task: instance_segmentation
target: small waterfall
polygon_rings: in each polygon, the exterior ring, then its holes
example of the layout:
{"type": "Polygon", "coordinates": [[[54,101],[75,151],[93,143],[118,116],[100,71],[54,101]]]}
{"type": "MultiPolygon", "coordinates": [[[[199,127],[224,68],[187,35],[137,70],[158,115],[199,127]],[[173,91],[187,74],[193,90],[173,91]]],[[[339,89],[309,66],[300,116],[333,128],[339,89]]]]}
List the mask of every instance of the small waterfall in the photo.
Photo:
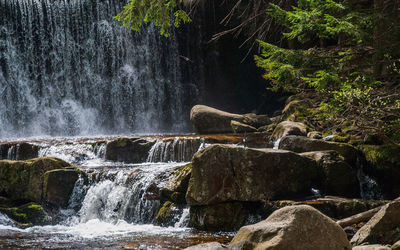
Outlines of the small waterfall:
{"type": "Polygon", "coordinates": [[[193,155],[203,147],[204,147],[204,140],[200,138],[183,138],[175,137],[174,140],[169,140],[165,141],[161,139],[156,142],[152,147],[149,152],[148,159],[147,157],[147,162],[186,162],[191,161],[193,155]]]}
{"type": "Polygon", "coordinates": [[[131,223],[141,224],[152,223],[160,205],[159,200],[148,199],[146,192],[151,185],[161,186],[168,178],[164,177],[180,164],[137,164],[134,166],[127,166],[115,169],[113,168],[86,172],[89,180],[87,184],[81,179],[77,182],[70,200],[69,208],[75,210],[79,210],[77,217],[70,221],[74,223],[85,223],[88,221],[96,219],[102,221],[114,224],[121,220],[131,223]]]}
{"type": "Polygon", "coordinates": [[[178,39],[174,31],[168,39],[160,36],[157,30],[150,25],[146,27],[139,33],[132,32],[113,19],[127,1],[121,0],[0,0],[0,138],[46,135],[73,135],[116,134],[137,132],[184,131],[188,128],[186,115],[197,95],[196,86],[183,80],[184,72],[180,58],[178,39]]]}
{"type": "Polygon", "coordinates": [[[379,187],[375,180],[365,174],[364,169],[364,165],[360,156],[358,156],[357,159],[356,163],[357,169],[357,177],[359,181],[360,185],[360,196],[364,199],[382,199],[382,195],[379,187]]]}
{"type": "Polygon", "coordinates": [[[280,142],[282,138],[277,139],[274,143],[273,146],[274,151],[275,150],[278,150],[279,148],[280,142]]]}
{"type": "Polygon", "coordinates": [[[87,163],[94,160],[95,161],[104,158],[105,148],[105,143],[94,143],[96,144],[88,143],[74,143],[70,144],[58,143],[60,144],[48,145],[42,145],[39,151],[39,157],[49,156],[58,158],[73,164],[87,165],[87,163]]]}

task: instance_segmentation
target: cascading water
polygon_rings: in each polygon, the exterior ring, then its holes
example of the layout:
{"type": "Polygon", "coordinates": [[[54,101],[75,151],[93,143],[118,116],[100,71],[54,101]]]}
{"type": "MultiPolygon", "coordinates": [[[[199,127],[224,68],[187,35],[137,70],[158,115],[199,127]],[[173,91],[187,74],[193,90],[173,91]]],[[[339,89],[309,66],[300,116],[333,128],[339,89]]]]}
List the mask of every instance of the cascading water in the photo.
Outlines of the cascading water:
{"type": "MultiPolygon", "coordinates": [[[[82,172],[80,177],[76,183],[70,199],[68,208],[60,211],[56,225],[38,226],[22,229],[5,215],[0,213],[0,247],[24,249],[41,248],[71,248],[75,249],[92,248],[120,248],[125,245],[137,249],[161,249],[182,248],[197,243],[199,238],[230,240],[231,234],[209,234],[193,231],[187,227],[189,218],[189,208],[180,207],[171,227],[162,227],[152,225],[160,205],[160,198],[154,197],[154,188],[163,188],[174,176],[173,171],[188,163],[184,162],[149,162],[137,164],[128,164],[121,162],[113,162],[104,160],[104,154],[107,139],[92,140],[72,139],[66,140],[43,141],[36,144],[39,148],[39,157],[54,156],[73,163],[78,166],[82,172]]],[[[175,146],[165,154],[178,154],[166,157],[166,159],[173,159],[184,158],[185,154],[193,153],[204,146],[199,138],[185,138],[186,142],[178,143],[178,139],[169,141],[175,146]]]]}
{"type": "Polygon", "coordinates": [[[0,138],[39,135],[78,135],[181,131],[187,129],[186,118],[190,102],[195,96],[194,86],[185,86],[182,77],[182,70],[178,47],[178,39],[174,33],[167,39],[160,36],[152,26],[145,27],[140,33],[131,32],[112,19],[127,1],[121,0],[62,0],[58,1],[40,0],[0,0],[0,138]]]}

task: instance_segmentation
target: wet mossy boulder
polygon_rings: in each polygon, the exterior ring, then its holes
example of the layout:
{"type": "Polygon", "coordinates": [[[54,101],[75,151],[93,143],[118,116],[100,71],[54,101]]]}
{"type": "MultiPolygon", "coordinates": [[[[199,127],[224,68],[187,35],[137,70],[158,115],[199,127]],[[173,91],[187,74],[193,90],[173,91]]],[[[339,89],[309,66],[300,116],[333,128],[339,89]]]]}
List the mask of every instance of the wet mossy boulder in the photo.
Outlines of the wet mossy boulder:
{"type": "Polygon", "coordinates": [[[292,135],[306,136],[307,134],[307,127],[305,124],[298,122],[287,121],[283,121],[276,126],[272,134],[272,138],[276,140],[280,138],[285,136],[292,135]]]}
{"type": "Polygon", "coordinates": [[[70,164],[60,159],[49,157],[45,157],[41,158],[37,158],[25,161],[12,161],[4,160],[0,161],[0,194],[12,200],[33,201],[39,203],[42,201],[42,195],[44,176],[45,172],[56,169],[60,169],[70,167],[70,164]]]}
{"type": "Polygon", "coordinates": [[[335,195],[347,197],[360,197],[360,184],[357,177],[357,172],[355,168],[354,168],[344,161],[344,158],[340,156],[337,152],[332,150],[330,151],[317,151],[302,153],[301,155],[314,159],[324,174],[319,185],[322,192],[326,195],[335,195]]]}
{"type": "Polygon", "coordinates": [[[287,102],[287,103],[282,111],[281,120],[294,121],[301,121],[305,120],[310,112],[310,108],[311,104],[309,100],[307,99],[298,99],[294,98],[289,98],[287,102]]]}
{"type": "Polygon", "coordinates": [[[246,207],[243,202],[226,202],[218,204],[205,206],[190,206],[190,217],[189,226],[200,230],[213,231],[234,231],[240,228],[245,222],[249,215],[249,211],[246,207]]]}
{"type": "Polygon", "coordinates": [[[170,201],[167,201],[163,203],[163,204],[160,208],[155,218],[154,223],[155,225],[168,227],[169,226],[174,226],[179,220],[183,207],[174,203],[170,201]]]}
{"type": "Polygon", "coordinates": [[[172,172],[169,179],[163,187],[161,187],[161,200],[169,200],[179,204],[186,204],[185,194],[186,194],[188,187],[191,174],[192,166],[192,162],[185,165],[178,167],[172,172]]]}
{"type": "Polygon", "coordinates": [[[141,163],[146,161],[148,156],[149,151],[153,145],[154,145],[155,141],[150,141],[143,138],[136,137],[132,138],[119,138],[107,143],[105,156],[106,160],[116,161],[128,163],[141,163]]]}
{"type": "Polygon", "coordinates": [[[367,242],[371,244],[393,244],[400,239],[400,201],[394,201],[384,206],[362,227],[359,230],[353,237],[350,242],[354,245],[360,245],[367,242]]]}
{"type": "Polygon", "coordinates": [[[68,204],[69,199],[72,193],[75,183],[79,177],[79,170],[72,168],[68,169],[58,169],[45,172],[43,186],[44,202],[52,206],[65,208],[68,204]]]}
{"type": "Polygon", "coordinates": [[[324,140],[312,139],[301,136],[296,136],[292,135],[290,136],[286,136],[282,138],[279,144],[279,149],[288,150],[299,153],[315,151],[320,151],[333,150],[337,152],[342,156],[343,156],[346,162],[353,166],[355,165],[359,156],[359,153],[357,149],[349,144],[343,143],[323,141],[324,140]]]}
{"type": "Polygon", "coordinates": [[[247,148],[232,145],[214,144],[196,153],[192,160],[192,171],[188,190],[186,194],[186,200],[189,205],[208,205],[221,203],[231,201],[257,201],[282,198],[287,197],[297,197],[308,193],[313,186],[316,180],[322,177],[314,160],[289,151],[280,150],[247,148]]]}
{"type": "Polygon", "coordinates": [[[257,128],[271,123],[269,117],[265,115],[247,114],[236,114],[230,113],[210,107],[203,105],[196,105],[191,109],[190,118],[195,132],[199,134],[231,133],[233,132],[231,121],[235,121],[241,123],[257,128]]]}
{"type": "Polygon", "coordinates": [[[293,206],[283,208],[276,211],[265,220],[253,225],[243,226],[238,232],[231,242],[230,246],[244,242],[251,246],[249,249],[277,249],[281,250],[292,249],[303,249],[324,250],[328,249],[335,250],[350,250],[351,246],[343,229],[331,219],[310,206],[303,205],[293,206]]]}
{"type": "Polygon", "coordinates": [[[35,203],[28,203],[18,207],[4,208],[6,207],[0,207],[0,212],[4,213],[12,219],[19,223],[21,223],[31,225],[44,225],[52,223],[52,219],[43,208],[42,206],[35,203]]]}

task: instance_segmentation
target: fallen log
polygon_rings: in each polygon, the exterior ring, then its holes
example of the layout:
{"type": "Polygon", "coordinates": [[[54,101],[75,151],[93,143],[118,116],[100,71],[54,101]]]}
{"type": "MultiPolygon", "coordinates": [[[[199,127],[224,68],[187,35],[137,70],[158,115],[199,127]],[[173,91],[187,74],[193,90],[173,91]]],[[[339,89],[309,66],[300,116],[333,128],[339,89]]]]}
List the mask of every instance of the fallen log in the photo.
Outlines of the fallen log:
{"type": "MultiPolygon", "coordinates": [[[[384,205],[375,208],[358,214],[336,221],[336,223],[342,227],[343,228],[354,224],[358,224],[358,223],[367,221],[373,217],[384,205]]],[[[394,200],[395,201],[400,201],[400,197],[399,197],[394,200]]]]}

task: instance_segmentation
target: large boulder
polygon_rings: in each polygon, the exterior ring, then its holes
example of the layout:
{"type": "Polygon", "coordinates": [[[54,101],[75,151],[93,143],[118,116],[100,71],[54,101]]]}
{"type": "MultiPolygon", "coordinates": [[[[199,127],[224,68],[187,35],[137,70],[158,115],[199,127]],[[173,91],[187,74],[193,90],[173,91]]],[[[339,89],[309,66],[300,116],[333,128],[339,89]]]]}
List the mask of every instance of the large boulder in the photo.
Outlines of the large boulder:
{"type": "Polygon", "coordinates": [[[302,153],[301,155],[309,157],[313,159],[317,162],[318,166],[322,168],[324,175],[324,177],[321,184],[322,192],[327,195],[337,195],[347,197],[360,197],[360,184],[357,178],[357,173],[356,169],[351,166],[347,163],[344,160],[336,151],[315,151],[311,152],[302,153]]]}
{"type": "Polygon", "coordinates": [[[220,203],[230,201],[258,201],[288,197],[298,196],[308,192],[315,182],[321,177],[315,162],[311,159],[289,151],[268,149],[261,149],[247,148],[230,145],[214,144],[196,153],[193,158],[192,165],[192,173],[186,195],[186,199],[189,205],[207,205],[220,203]]]}
{"type": "Polygon", "coordinates": [[[380,244],[393,244],[400,239],[400,201],[395,201],[384,206],[357,232],[351,240],[352,245],[359,245],[367,242],[371,244],[379,243],[380,244]]]}
{"type": "Polygon", "coordinates": [[[304,205],[294,206],[286,207],[276,211],[265,220],[253,225],[245,226],[241,228],[231,242],[231,246],[242,242],[253,245],[250,249],[305,249],[322,250],[329,249],[333,250],[337,249],[339,250],[352,249],[344,230],[331,219],[310,206],[304,205]]]}
{"type": "Polygon", "coordinates": [[[56,169],[60,169],[70,167],[70,164],[60,159],[49,157],[42,158],[37,158],[25,161],[12,161],[4,160],[0,161],[0,193],[13,200],[21,200],[32,201],[40,203],[42,199],[43,181],[45,172],[56,169]]]}
{"type": "Polygon", "coordinates": [[[351,165],[353,165],[357,162],[358,154],[359,156],[357,149],[350,145],[345,143],[331,142],[316,139],[312,139],[305,137],[301,136],[297,136],[291,135],[293,136],[286,136],[280,139],[279,148],[280,149],[288,150],[299,153],[305,152],[318,151],[332,150],[337,151],[340,155],[344,157],[345,161],[351,165]]]}
{"type": "Polygon", "coordinates": [[[143,138],[133,137],[135,138],[119,138],[107,143],[105,156],[106,160],[116,161],[130,163],[140,163],[146,161],[150,150],[153,145],[154,145],[155,141],[149,141],[143,138]]]}
{"type": "Polygon", "coordinates": [[[75,183],[79,177],[79,172],[75,169],[55,169],[57,170],[52,170],[45,173],[44,178],[43,191],[44,197],[44,201],[48,204],[58,207],[67,207],[69,199],[72,193],[75,183]]]}
{"type": "Polygon", "coordinates": [[[201,134],[226,133],[232,133],[233,131],[231,124],[231,121],[235,121],[252,126],[256,128],[262,126],[267,125],[271,123],[270,119],[266,115],[246,114],[243,115],[230,113],[223,111],[210,107],[203,105],[195,105],[191,110],[190,117],[193,127],[196,133],[201,134]]]}
{"type": "Polygon", "coordinates": [[[307,128],[305,124],[299,122],[287,121],[283,121],[278,124],[275,128],[272,134],[272,138],[276,140],[280,138],[285,136],[292,135],[306,136],[307,134],[307,128]]]}

